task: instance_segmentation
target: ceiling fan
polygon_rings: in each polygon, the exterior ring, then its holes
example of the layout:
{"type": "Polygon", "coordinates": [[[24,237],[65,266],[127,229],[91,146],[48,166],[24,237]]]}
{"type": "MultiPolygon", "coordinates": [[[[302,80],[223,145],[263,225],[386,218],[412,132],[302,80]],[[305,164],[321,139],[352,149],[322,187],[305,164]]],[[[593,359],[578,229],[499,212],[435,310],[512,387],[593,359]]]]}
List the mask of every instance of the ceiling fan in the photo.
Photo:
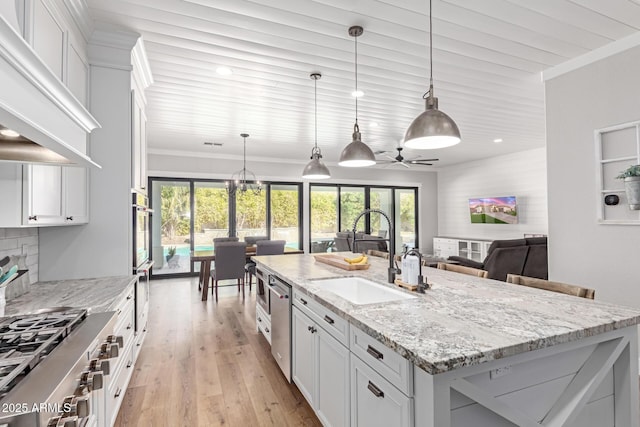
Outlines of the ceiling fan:
{"type": "MultiPolygon", "coordinates": [[[[397,147],[398,154],[395,158],[387,154],[384,155],[390,160],[376,160],[376,164],[400,164],[406,168],[410,168],[410,165],[419,165],[430,166],[434,164],[430,163],[440,160],[436,158],[428,159],[423,159],[419,157],[414,159],[405,159],[402,154],[403,147],[397,147]]],[[[387,151],[378,151],[374,153],[377,155],[387,153],[387,151]]]]}

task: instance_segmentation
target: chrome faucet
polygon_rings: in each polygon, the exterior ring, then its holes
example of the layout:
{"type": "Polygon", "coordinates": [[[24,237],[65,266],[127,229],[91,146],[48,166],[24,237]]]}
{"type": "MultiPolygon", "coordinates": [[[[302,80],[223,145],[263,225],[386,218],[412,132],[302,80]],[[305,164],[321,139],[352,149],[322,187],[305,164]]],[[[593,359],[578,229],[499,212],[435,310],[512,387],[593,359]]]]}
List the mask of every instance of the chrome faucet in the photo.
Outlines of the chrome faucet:
{"type": "Polygon", "coordinates": [[[395,235],[392,222],[388,216],[384,211],[377,209],[365,209],[358,215],[354,221],[353,228],[353,235],[352,252],[356,253],[356,241],[389,241],[389,257],[388,280],[389,283],[394,283],[396,274],[398,274],[402,271],[394,265],[395,257],[395,235]],[[389,228],[389,239],[364,239],[356,240],[356,230],[359,219],[363,216],[370,213],[378,213],[387,220],[389,228]]]}

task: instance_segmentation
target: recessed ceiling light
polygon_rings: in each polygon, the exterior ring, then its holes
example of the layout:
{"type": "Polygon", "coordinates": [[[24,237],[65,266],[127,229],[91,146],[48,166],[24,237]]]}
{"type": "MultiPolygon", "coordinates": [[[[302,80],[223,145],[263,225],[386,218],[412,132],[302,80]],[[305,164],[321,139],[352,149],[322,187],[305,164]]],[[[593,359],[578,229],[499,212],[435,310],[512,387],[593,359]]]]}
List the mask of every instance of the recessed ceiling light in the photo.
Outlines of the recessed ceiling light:
{"type": "Polygon", "coordinates": [[[356,97],[357,98],[362,97],[364,96],[364,92],[361,90],[356,90],[358,91],[354,91],[351,93],[352,97],[356,97]]]}
{"type": "Polygon", "coordinates": [[[0,130],[0,134],[7,137],[19,137],[20,135],[19,133],[11,129],[6,128],[0,130]]]}
{"type": "Polygon", "coordinates": [[[499,143],[503,142],[503,139],[499,138],[495,139],[492,141],[495,143],[499,143]]]}
{"type": "Polygon", "coordinates": [[[230,68],[222,66],[216,68],[216,73],[223,76],[228,76],[233,74],[232,70],[230,68]]]}
{"type": "Polygon", "coordinates": [[[378,123],[374,121],[370,122],[370,128],[371,126],[373,128],[378,127],[378,123]]]}

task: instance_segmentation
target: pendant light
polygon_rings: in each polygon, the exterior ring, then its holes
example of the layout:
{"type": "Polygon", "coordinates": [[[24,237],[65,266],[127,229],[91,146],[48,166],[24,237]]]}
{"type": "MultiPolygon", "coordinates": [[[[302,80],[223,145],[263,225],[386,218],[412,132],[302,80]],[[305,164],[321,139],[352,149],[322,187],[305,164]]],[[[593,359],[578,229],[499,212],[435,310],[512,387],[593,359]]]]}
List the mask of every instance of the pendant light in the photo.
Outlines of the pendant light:
{"type": "Polygon", "coordinates": [[[312,73],[310,77],[314,82],[314,102],[315,132],[315,142],[311,154],[311,160],[305,167],[303,171],[302,178],[311,179],[325,179],[330,178],[330,173],[328,168],[322,161],[321,151],[317,144],[317,81],[323,76],[319,73],[312,73]]]}
{"type": "Polygon", "coordinates": [[[430,62],[430,84],[428,94],[426,98],[426,110],[422,113],[414,120],[406,131],[404,140],[406,148],[419,149],[434,149],[447,147],[455,145],[459,143],[461,139],[458,127],[454,121],[446,114],[438,109],[438,98],[434,97],[433,81],[432,38],[432,1],[429,0],[429,30],[430,44],[429,48],[430,62]]]}
{"type": "Polygon", "coordinates": [[[361,141],[361,136],[358,123],[358,95],[357,64],[357,39],[363,32],[363,28],[359,26],[353,26],[349,28],[349,35],[355,38],[355,81],[356,117],[352,138],[352,142],[344,148],[340,156],[339,165],[347,167],[361,167],[370,166],[376,164],[374,152],[366,144],[361,141]]]}
{"type": "Polygon", "coordinates": [[[231,196],[238,192],[245,193],[249,191],[256,195],[260,195],[262,188],[262,183],[258,180],[256,178],[255,174],[246,168],[246,139],[250,135],[246,133],[239,134],[243,139],[243,168],[233,174],[230,181],[225,181],[226,190],[231,196]]]}

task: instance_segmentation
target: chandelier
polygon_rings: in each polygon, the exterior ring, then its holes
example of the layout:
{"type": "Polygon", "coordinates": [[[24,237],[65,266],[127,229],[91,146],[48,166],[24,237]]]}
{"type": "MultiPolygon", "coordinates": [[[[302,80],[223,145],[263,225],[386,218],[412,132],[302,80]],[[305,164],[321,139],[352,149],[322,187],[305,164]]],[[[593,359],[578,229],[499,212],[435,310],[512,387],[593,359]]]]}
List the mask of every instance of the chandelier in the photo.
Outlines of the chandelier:
{"type": "Polygon", "coordinates": [[[230,181],[225,181],[225,186],[228,193],[232,195],[239,191],[243,193],[250,191],[256,195],[260,194],[262,189],[262,183],[256,179],[256,177],[254,173],[246,169],[246,139],[250,135],[246,133],[239,134],[243,139],[243,168],[233,174],[230,181]]]}

